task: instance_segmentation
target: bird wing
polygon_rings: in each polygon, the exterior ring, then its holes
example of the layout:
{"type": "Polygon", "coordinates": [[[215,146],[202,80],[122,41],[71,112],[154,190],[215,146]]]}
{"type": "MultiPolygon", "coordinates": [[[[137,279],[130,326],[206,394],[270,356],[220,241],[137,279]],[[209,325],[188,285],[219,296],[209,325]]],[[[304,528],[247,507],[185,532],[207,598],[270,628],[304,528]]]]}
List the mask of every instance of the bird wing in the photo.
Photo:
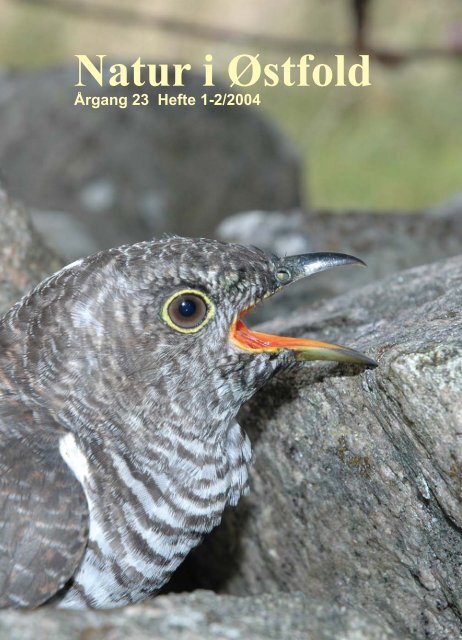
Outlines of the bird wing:
{"type": "Polygon", "coordinates": [[[82,487],[62,458],[59,451],[59,439],[65,434],[49,416],[40,416],[40,420],[14,403],[2,400],[0,406],[0,607],[36,607],[52,597],[72,576],[82,556],[87,542],[88,514],[87,502],[82,487]]]}

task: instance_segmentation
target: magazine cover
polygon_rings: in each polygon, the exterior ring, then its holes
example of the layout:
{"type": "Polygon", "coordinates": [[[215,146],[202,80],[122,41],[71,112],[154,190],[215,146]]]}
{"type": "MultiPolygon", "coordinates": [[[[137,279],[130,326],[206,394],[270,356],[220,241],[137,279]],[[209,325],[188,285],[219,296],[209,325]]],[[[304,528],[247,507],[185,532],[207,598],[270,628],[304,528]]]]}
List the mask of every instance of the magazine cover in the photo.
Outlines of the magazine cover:
{"type": "Polygon", "coordinates": [[[29,639],[252,640],[455,640],[462,637],[462,7],[458,0],[258,0],[254,2],[213,0],[0,0],[0,634],[0,638],[29,639]]]}

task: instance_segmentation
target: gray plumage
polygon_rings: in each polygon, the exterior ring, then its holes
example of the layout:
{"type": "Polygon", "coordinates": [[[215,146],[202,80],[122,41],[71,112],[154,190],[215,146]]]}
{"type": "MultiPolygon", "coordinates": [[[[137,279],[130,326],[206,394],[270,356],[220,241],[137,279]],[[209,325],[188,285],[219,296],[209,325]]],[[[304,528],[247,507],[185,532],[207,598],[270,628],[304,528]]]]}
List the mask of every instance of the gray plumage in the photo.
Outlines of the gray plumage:
{"type": "MultiPolygon", "coordinates": [[[[190,550],[221,520],[225,505],[235,505],[248,488],[249,441],[234,419],[241,405],[279,369],[294,361],[294,351],[286,348],[258,352],[241,348],[230,340],[230,330],[239,313],[301,275],[303,264],[293,259],[282,261],[259,250],[205,240],[169,238],[106,251],[72,264],[46,280],[15,305],[0,321],[0,606],[35,607],[53,598],[62,607],[111,607],[139,601],[160,589],[190,550]],[[204,295],[207,323],[191,332],[176,330],[165,315],[165,304],[183,290],[204,295]]],[[[334,358],[374,364],[361,354],[338,347],[334,358]]],[[[343,262],[326,263],[314,272],[343,262]]]]}

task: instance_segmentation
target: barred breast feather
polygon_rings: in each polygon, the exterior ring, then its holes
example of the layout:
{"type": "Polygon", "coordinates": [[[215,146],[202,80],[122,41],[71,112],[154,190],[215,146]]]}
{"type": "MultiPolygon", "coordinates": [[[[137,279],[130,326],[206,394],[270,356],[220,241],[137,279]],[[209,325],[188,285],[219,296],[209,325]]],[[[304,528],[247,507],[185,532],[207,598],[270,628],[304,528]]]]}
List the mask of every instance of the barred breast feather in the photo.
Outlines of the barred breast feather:
{"type": "Polygon", "coordinates": [[[163,451],[158,441],[147,450],[144,458],[136,461],[117,452],[108,451],[103,475],[100,466],[94,467],[80,448],[73,434],[66,434],[60,441],[61,455],[82,486],[88,503],[89,515],[89,539],[83,558],[68,590],[58,606],[62,608],[115,607],[139,601],[162,587],[192,548],[202,540],[203,536],[219,523],[226,504],[236,504],[240,496],[248,491],[248,466],[251,456],[250,442],[236,422],[229,429],[225,443],[216,444],[213,451],[209,442],[181,439],[177,435],[170,451],[163,451]]]}

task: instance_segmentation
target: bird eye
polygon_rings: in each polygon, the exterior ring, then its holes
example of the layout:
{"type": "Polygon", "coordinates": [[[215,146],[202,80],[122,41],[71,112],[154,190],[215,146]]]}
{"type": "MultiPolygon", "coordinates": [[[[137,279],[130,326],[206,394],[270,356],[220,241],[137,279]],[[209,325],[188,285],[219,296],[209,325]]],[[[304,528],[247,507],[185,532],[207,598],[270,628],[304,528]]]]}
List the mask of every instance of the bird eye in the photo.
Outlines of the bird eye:
{"type": "Polygon", "coordinates": [[[193,333],[200,330],[210,320],[214,313],[214,306],[209,299],[203,292],[192,290],[184,290],[171,296],[165,304],[162,314],[163,319],[173,328],[178,331],[185,333],[193,333]]]}

